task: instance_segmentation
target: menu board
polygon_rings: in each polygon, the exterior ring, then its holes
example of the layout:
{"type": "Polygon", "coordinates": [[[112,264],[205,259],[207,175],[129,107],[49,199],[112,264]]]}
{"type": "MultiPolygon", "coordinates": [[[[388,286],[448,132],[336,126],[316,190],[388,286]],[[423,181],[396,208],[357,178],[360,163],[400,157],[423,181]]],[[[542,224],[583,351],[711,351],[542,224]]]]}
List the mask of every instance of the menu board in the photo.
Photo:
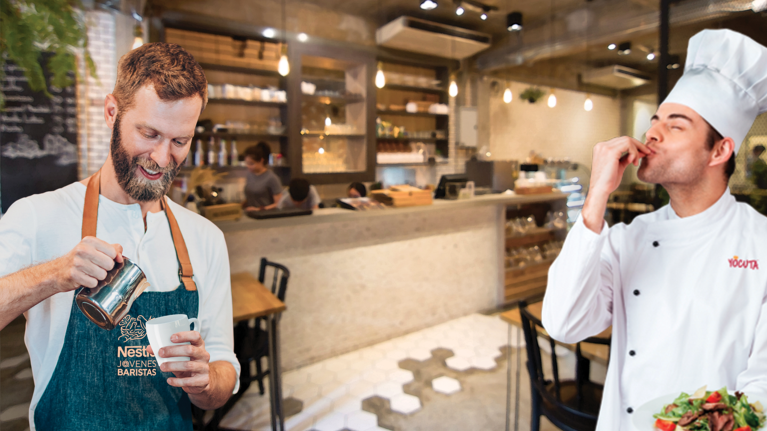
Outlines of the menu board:
{"type": "Polygon", "coordinates": [[[27,196],[57,189],[77,181],[77,110],[75,86],[58,88],[50,84],[51,76],[47,69],[47,61],[51,54],[44,54],[42,63],[50,97],[43,92],[32,91],[21,68],[7,59],[4,67],[5,76],[0,86],[5,98],[5,107],[0,113],[0,206],[3,214],[17,200],[27,196]]]}

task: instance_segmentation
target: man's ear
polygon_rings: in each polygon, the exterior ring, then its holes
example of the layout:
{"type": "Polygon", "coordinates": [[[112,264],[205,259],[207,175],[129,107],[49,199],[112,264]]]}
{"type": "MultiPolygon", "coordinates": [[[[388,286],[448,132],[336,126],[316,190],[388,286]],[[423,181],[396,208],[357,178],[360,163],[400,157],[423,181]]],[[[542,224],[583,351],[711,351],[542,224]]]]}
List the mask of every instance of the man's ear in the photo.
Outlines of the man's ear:
{"type": "Polygon", "coordinates": [[[108,94],[105,99],[104,108],[104,114],[107,125],[112,130],[118,114],[118,106],[116,98],[112,94],[108,94]]]}
{"type": "Polygon", "coordinates": [[[729,137],[726,137],[716,144],[711,154],[709,165],[712,167],[727,163],[732,155],[734,154],[735,148],[735,144],[733,139],[729,137]]]}

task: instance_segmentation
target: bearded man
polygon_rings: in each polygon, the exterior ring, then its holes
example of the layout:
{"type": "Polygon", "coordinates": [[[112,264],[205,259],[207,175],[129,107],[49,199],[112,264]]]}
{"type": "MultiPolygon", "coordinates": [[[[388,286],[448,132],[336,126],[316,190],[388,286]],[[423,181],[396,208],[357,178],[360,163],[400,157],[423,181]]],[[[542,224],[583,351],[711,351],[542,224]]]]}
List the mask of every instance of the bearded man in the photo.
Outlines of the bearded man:
{"type": "Polygon", "coordinates": [[[196,123],[207,102],[207,81],[199,64],[178,45],[151,42],[129,52],[119,60],[115,90],[105,98],[104,117],[112,132],[110,155],[99,171],[91,177],[54,191],[15,201],[0,222],[0,329],[23,313],[27,320],[25,339],[36,384],[28,415],[32,430],[192,430],[191,403],[208,410],[222,406],[237,389],[239,366],[233,351],[232,312],[228,253],[222,232],[207,220],[170,201],[165,196],[190,149],[196,123]],[[81,286],[92,288],[126,257],[140,267],[150,285],[131,306],[128,322],[143,322],[154,317],[182,314],[199,319],[201,331],[182,331],[171,336],[172,343],[184,343],[153,351],[143,330],[124,337],[121,330],[106,331],[89,320],[74,303],[75,290],[81,286]],[[158,366],[154,354],[164,358],[185,357],[158,366]]]}

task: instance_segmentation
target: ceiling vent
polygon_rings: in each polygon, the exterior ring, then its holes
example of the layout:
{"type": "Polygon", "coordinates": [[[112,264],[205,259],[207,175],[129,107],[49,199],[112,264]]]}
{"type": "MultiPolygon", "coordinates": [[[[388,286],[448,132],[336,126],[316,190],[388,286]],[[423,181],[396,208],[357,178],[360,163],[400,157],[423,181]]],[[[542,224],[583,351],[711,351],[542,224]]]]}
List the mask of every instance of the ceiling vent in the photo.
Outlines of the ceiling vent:
{"type": "Polygon", "coordinates": [[[652,76],[640,71],[619,65],[615,65],[602,68],[596,69],[583,73],[581,82],[585,83],[609,88],[622,90],[641,86],[650,82],[652,76]]]}
{"type": "Polygon", "coordinates": [[[491,35],[461,28],[410,17],[402,16],[378,29],[376,33],[376,40],[378,45],[401,50],[460,60],[473,55],[489,47],[492,41],[491,35]]]}

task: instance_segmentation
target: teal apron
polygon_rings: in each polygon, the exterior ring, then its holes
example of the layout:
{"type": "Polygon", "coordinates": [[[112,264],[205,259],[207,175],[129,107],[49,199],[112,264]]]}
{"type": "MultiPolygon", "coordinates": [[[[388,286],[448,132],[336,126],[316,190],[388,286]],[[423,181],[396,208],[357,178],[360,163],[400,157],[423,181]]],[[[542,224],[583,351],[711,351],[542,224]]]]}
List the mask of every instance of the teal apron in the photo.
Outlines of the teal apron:
{"type": "MultiPolygon", "coordinates": [[[[180,267],[179,273],[181,283],[175,290],[168,292],[145,292],[139,296],[117,328],[109,331],[100,328],[83,315],[73,301],[65,339],[54,373],[34,411],[34,422],[37,430],[105,431],[142,430],[192,430],[191,404],[188,395],[180,388],[170,386],[166,379],[175,375],[161,372],[156,361],[145,349],[149,344],[146,334],[146,321],[152,318],[173,314],[185,314],[190,317],[197,317],[199,300],[186,247],[174,216],[163,200],[161,204],[168,218],[180,267]]],[[[100,174],[96,173],[89,182],[85,200],[82,236],[96,236],[100,174]]]]}

